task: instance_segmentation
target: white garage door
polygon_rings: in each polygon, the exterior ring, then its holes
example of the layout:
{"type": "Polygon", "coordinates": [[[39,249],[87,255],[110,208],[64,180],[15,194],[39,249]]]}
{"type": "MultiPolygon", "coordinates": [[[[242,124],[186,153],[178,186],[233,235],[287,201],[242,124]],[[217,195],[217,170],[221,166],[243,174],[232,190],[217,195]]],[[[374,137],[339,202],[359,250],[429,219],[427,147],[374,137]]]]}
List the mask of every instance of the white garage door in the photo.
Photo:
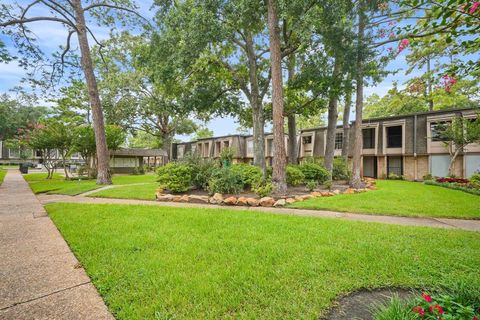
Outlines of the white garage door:
{"type": "Polygon", "coordinates": [[[448,155],[433,155],[435,156],[431,156],[431,173],[433,176],[442,177],[446,177],[448,174],[448,170],[450,162],[450,156],[448,155]]]}
{"type": "Polygon", "coordinates": [[[477,171],[479,171],[480,173],[480,155],[466,155],[465,158],[465,166],[466,164],[465,170],[465,174],[467,178],[471,176],[477,171]]]}

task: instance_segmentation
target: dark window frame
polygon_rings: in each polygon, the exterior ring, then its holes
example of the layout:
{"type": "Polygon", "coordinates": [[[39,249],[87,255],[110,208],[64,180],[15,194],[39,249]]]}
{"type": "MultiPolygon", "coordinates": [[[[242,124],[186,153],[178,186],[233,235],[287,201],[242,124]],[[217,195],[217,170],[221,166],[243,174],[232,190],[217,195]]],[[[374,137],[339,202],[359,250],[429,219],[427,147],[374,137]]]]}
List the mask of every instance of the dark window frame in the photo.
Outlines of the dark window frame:
{"type": "Polygon", "coordinates": [[[337,132],[335,135],[335,142],[334,149],[337,150],[342,150],[343,146],[343,132],[337,132]]]}
{"type": "Polygon", "coordinates": [[[387,148],[402,148],[403,146],[403,128],[402,124],[397,126],[390,126],[386,128],[387,144],[387,148]],[[393,130],[397,130],[400,129],[400,132],[394,132],[392,133],[393,130]]]}
{"type": "Polygon", "coordinates": [[[448,141],[448,139],[442,136],[442,132],[437,129],[437,130],[434,128],[438,127],[443,126],[444,131],[450,122],[451,124],[451,121],[440,121],[438,122],[434,122],[430,123],[431,141],[434,142],[444,142],[448,141]]]}
{"type": "Polygon", "coordinates": [[[376,128],[366,128],[362,130],[363,149],[375,149],[375,142],[376,128]],[[365,135],[365,132],[369,132],[369,135],[365,135]],[[365,142],[367,141],[368,143],[365,142]]]}

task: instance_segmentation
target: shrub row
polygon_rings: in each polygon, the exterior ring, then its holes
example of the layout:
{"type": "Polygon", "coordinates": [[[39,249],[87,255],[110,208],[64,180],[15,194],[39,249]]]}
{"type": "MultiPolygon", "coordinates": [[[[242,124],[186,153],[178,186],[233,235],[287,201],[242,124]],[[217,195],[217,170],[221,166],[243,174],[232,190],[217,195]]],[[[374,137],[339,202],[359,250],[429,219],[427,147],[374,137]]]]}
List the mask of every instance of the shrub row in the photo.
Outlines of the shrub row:
{"type": "MultiPolygon", "coordinates": [[[[267,182],[270,178],[272,173],[271,168],[267,168],[267,178],[264,182],[261,168],[248,164],[239,164],[229,165],[208,159],[204,159],[196,155],[187,155],[182,161],[170,163],[158,169],[158,174],[161,187],[165,188],[174,192],[187,192],[191,187],[208,191],[211,194],[216,193],[237,194],[245,189],[249,189],[261,195],[265,195],[271,193],[272,188],[271,184],[267,182]]],[[[306,161],[300,165],[288,165],[286,169],[286,177],[288,186],[298,186],[304,184],[310,189],[316,188],[319,184],[323,184],[327,182],[329,178],[328,172],[320,161],[315,159],[306,161]]],[[[349,179],[349,173],[346,165],[341,159],[337,159],[334,165],[334,178],[339,179],[349,179]]]]}

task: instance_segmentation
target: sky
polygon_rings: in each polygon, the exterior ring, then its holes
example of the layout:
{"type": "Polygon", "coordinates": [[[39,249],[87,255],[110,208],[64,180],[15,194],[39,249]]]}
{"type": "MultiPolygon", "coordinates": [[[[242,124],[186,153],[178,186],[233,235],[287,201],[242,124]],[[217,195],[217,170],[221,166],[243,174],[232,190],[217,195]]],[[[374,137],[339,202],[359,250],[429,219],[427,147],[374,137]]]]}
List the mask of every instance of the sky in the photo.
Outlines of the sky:
{"type": "MultiPolygon", "coordinates": [[[[65,45],[67,30],[59,24],[54,22],[35,22],[30,25],[30,29],[33,31],[42,50],[47,54],[57,51],[60,45],[65,45]]],[[[401,89],[404,83],[416,73],[406,76],[405,71],[407,68],[405,57],[408,52],[408,49],[399,54],[396,59],[391,61],[387,69],[392,70],[400,70],[396,74],[387,76],[384,80],[374,86],[365,87],[365,97],[375,93],[381,96],[387,93],[388,90],[392,88],[394,82],[398,83],[401,89]]],[[[21,80],[26,74],[26,70],[20,67],[16,61],[8,63],[0,63],[0,94],[7,92],[11,89],[21,84],[21,80]]],[[[235,133],[238,126],[234,118],[228,117],[211,119],[211,121],[205,125],[217,136],[235,133]]],[[[139,10],[142,15],[149,18],[153,16],[153,10],[150,9],[152,3],[148,1],[136,1],[140,6],[139,10]]],[[[94,26],[91,29],[99,40],[107,39],[109,35],[109,28],[94,26]]],[[[10,40],[7,36],[0,34],[0,39],[6,44],[8,49],[14,52],[13,46],[10,40]]],[[[44,10],[33,7],[31,12],[31,16],[45,13],[44,10]]],[[[187,136],[177,136],[182,140],[187,140],[192,137],[187,136]]],[[[8,4],[13,4],[17,1],[7,0],[1,0],[8,4]]],[[[24,5],[31,1],[18,1],[19,4],[24,5]]],[[[421,73],[418,70],[417,74],[421,73]]]]}

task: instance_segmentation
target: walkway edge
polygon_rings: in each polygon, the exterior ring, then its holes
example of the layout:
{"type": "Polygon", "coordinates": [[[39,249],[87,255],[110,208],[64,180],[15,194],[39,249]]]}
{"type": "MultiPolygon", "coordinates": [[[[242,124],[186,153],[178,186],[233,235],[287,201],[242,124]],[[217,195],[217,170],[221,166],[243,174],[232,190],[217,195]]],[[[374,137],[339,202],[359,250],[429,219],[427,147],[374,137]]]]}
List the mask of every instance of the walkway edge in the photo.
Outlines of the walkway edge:
{"type": "Polygon", "coordinates": [[[374,222],[388,224],[429,227],[449,229],[457,229],[471,231],[480,232],[480,220],[445,219],[435,218],[408,217],[381,215],[316,210],[287,208],[259,207],[225,206],[191,203],[167,202],[163,202],[144,200],[121,199],[109,198],[79,197],[60,195],[48,195],[42,194],[37,196],[42,204],[54,203],[58,202],[63,203],[104,204],[141,205],[149,205],[166,207],[185,208],[203,208],[224,209],[248,211],[266,212],[276,214],[306,216],[328,218],[336,218],[354,221],[374,222]]]}

